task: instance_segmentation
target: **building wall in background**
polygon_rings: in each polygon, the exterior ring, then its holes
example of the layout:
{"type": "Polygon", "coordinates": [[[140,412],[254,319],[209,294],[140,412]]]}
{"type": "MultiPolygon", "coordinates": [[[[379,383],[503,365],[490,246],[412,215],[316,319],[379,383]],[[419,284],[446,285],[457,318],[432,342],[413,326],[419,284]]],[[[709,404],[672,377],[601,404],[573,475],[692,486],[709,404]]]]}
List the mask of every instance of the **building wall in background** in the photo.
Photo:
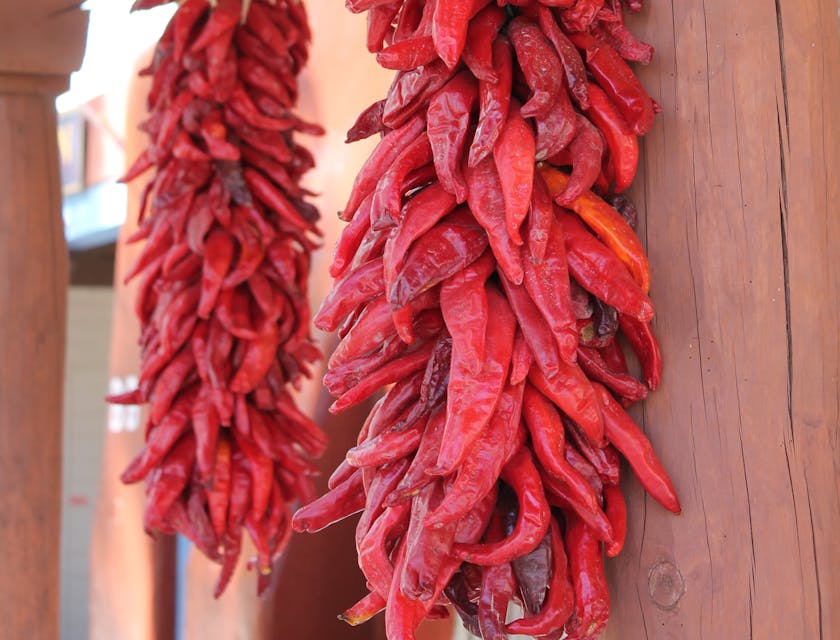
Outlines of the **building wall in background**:
{"type": "Polygon", "coordinates": [[[61,640],[80,640],[88,637],[88,600],[90,531],[100,471],[100,461],[103,438],[102,431],[108,423],[108,410],[103,398],[108,392],[108,367],[113,299],[113,289],[109,287],[71,287],[69,291],[64,406],[62,523],[61,557],[61,640]]]}

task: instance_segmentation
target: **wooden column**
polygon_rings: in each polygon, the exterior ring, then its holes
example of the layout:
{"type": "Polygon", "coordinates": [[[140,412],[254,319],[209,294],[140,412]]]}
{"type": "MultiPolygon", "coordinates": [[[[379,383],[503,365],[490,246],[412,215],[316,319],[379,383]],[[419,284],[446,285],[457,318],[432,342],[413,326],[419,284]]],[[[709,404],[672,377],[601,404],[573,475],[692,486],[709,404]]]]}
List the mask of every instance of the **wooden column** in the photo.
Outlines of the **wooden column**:
{"type": "Polygon", "coordinates": [[[673,478],[685,511],[677,518],[665,512],[628,479],[630,527],[626,550],[609,565],[614,610],[607,637],[616,639],[775,638],[840,638],[840,518],[838,425],[840,348],[840,264],[836,258],[840,243],[840,150],[836,121],[840,111],[840,57],[836,1],[687,0],[673,3],[651,0],[630,27],[658,49],[653,63],[639,75],[663,109],[644,145],[643,163],[633,194],[645,215],[641,236],[647,242],[654,280],[652,296],[657,308],[656,330],[665,356],[664,384],[637,413],[673,478]]]}
{"type": "Polygon", "coordinates": [[[57,149],[55,95],[66,88],[68,73],[80,65],[87,17],[83,12],[56,1],[5,2],[0,10],[0,233],[0,433],[0,546],[4,550],[0,579],[0,616],[4,638],[58,638],[59,548],[61,485],[61,407],[63,387],[66,296],[68,264],[61,214],[61,197],[57,149]]]}

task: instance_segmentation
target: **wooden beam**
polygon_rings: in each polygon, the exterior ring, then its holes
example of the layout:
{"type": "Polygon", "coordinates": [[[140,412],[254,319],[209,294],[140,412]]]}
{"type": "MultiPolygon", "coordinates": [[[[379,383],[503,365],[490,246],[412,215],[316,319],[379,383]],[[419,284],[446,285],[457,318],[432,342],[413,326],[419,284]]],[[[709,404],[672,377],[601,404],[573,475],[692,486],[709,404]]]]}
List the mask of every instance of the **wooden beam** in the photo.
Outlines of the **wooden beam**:
{"type": "Polygon", "coordinates": [[[685,511],[673,518],[644,494],[635,480],[628,478],[630,529],[625,552],[609,565],[614,610],[607,637],[634,640],[640,638],[840,638],[840,547],[835,540],[840,521],[838,424],[840,348],[840,268],[836,257],[840,242],[837,202],[840,195],[840,155],[835,122],[840,106],[840,53],[835,2],[689,0],[672,4],[651,0],[629,28],[657,47],[654,62],[639,75],[663,109],[644,145],[643,164],[633,193],[647,221],[640,231],[650,253],[657,318],[655,324],[665,358],[664,384],[637,413],[675,483],[685,511]]]}
{"type": "Polygon", "coordinates": [[[59,17],[47,16],[59,2],[5,2],[0,21],[0,164],[0,309],[4,310],[0,331],[0,487],[0,547],[4,550],[0,584],[0,614],[5,638],[58,638],[59,548],[61,488],[61,411],[63,387],[66,297],[68,262],[62,222],[54,97],[67,86],[67,74],[81,63],[87,15],[76,7],[59,17]]]}

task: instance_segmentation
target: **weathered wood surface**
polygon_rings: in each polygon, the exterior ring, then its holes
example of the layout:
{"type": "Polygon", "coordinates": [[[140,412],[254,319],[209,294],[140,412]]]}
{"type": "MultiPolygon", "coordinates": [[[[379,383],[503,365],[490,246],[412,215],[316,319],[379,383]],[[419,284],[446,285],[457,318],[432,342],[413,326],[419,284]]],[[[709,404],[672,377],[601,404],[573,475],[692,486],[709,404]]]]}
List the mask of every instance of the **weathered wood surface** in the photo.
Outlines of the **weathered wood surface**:
{"type": "Polygon", "coordinates": [[[59,2],[34,2],[23,23],[11,24],[6,15],[13,2],[0,7],[0,243],[0,449],[0,546],[4,550],[0,573],[0,617],[3,637],[49,639],[58,638],[59,542],[61,495],[61,439],[66,300],[68,264],[62,221],[54,96],[67,85],[67,73],[81,62],[86,16],[76,7],[67,12],[61,41],[47,45],[41,36],[47,11],[59,6],[59,2]],[[36,64],[37,59],[27,54],[45,46],[62,58],[61,65],[36,64]],[[14,39],[20,45],[11,51],[6,44],[14,39]]]}
{"type": "Polygon", "coordinates": [[[682,500],[683,514],[674,518],[643,494],[636,481],[628,479],[630,528],[626,549],[618,559],[608,562],[614,610],[607,637],[621,640],[719,638],[840,638],[840,521],[838,425],[840,337],[840,226],[837,203],[840,196],[840,139],[836,122],[840,113],[840,52],[836,1],[694,1],[669,3],[652,0],[630,28],[657,48],[654,62],[639,75],[663,110],[644,144],[643,162],[633,193],[645,214],[640,234],[647,244],[654,278],[652,297],[658,310],[655,325],[665,357],[665,381],[637,413],[671,475],[682,500]]]}

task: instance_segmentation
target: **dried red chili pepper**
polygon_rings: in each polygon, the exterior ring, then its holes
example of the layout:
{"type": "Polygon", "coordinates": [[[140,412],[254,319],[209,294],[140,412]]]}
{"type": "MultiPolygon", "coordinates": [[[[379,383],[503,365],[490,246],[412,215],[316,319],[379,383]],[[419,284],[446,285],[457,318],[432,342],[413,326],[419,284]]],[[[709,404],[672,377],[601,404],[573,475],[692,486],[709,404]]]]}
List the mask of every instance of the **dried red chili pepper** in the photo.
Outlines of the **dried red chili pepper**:
{"type": "MultiPolygon", "coordinates": [[[[183,533],[222,568],[214,593],[218,597],[229,581],[238,558],[245,529],[257,548],[258,590],[266,589],[273,559],[285,548],[291,529],[289,503],[312,498],[313,457],[323,452],[323,434],[295,408],[285,385],[296,385],[318,354],[308,335],[309,314],[306,300],[309,260],[302,255],[315,246],[317,212],[305,201],[298,181],[313,160],[292,138],[293,131],[320,132],[289,111],[297,92],[296,77],[306,56],[309,33],[303,9],[285,1],[190,0],[179,5],[148,70],[155,78],[147,103],[152,114],[143,127],[153,143],[126,174],[128,180],[153,167],[157,169],[143,197],[140,237],[150,238],[130,276],[144,277],[136,307],[142,324],[141,384],[131,401],[151,403],[147,445],[121,476],[126,483],[147,479],[146,529],[183,533]]],[[[333,506],[333,520],[345,516],[354,504],[351,498],[333,506]]],[[[359,484],[356,494],[360,510],[366,498],[359,484]]],[[[329,510],[321,508],[321,526],[329,522],[329,510]]],[[[162,3],[138,2],[135,9],[162,3]]]]}
{"type": "MultiPolygon", "coordinates": [[[[589,190],[626,189],[635,173],[639,153],[635,134],[622,113],[643,130],[648,118],[635,82],[613,58],[642,51],[613,26],[623,19],[618,0],[521,0],[490,4],[483,0],[350,0],[352,11],[371,9],[367,44],[385,64],[400,69],[385,99],[368,108],[351,131],[351,138],[387,132],[357,178],[344,216],[352,220],[340,239],[331,273],[340,279],[316,318],[321,327],[338,330],[341,340],[329,361],[325,384],[340,397],[333,409],[351,404],[393,382],[330,481],[329,503],[360,464],[365,504],[356,535],[360,566],[372,592],[347,612],[348,622],[363,621],[384,607],[388,638],[412,638],[422,619],[440,616],[447,597],[472,633],[499,640],[516,631],[544,638],[593,637],[605,626],[609,607],[600,542],[617,554],[626,533],[626,516],[618,487],[620,450],[655,498],[676,510],[676,498],[647,441],[620,406],[646,396],[647,388],[628,373],[617,339],[622,333],[640,357],[647,382],[658,382],[660,359],[647,322],[653,315],[648,260],[625,215],[589,190]],[[588,37],[601,49],[591,67],[574,46],[588,37]],[[527,616],[504,627],[510,600],[524,602],[527,616]],[[589,73],[610,92],[586,82],[589,73]],[[572,168],[568,176],[546,163],[572,168]]],[[[230,315],[229,325],[256,332],[256,323],[230,315]]]]}

